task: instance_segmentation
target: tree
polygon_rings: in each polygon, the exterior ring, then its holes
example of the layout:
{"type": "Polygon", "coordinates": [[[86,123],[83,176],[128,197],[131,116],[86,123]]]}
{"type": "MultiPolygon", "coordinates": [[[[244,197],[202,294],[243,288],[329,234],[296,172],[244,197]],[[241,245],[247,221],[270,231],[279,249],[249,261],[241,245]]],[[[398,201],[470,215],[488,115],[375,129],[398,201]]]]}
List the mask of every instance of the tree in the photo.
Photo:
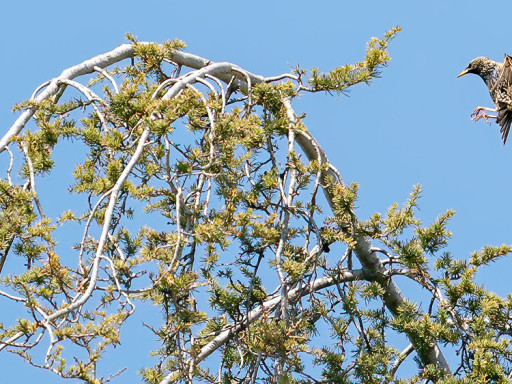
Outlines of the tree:
{"type": "Polygon", "coordinates": [[[512,251],[509,246],[487,247],[467,260],[458,260],[442,250],[451,236],[445,225],[454,212],[448,211],[425,227],[416,215],[421,189],[415,186],[409,200],[363,222],[355,214],[357,184],[347,185],[310,131],[292,109],[292,101],[301,93],[344,92],[353,85],[375,79],[389,60],[387,45],[400,28],[393,28],[382,37],[370,40],[364,60],[324,73],[296,68],[291,73],[269,78],[255,75],[232,63],[216,63],[182,51],[184,44],[176,40],[161,44],[141,42],[129,35],[129,43],[72,67],[38,87],[30,99],[17,106],[19,117],[0,142],[0,149],[9,159],[5,178],[0,180],[0,247],[1,299],[19,307],[16,318],[0,324],[0,350],[18,354],[33,365],[85,383],[105,383],[118,373],[104,378],[97,369],[106,350],[119,344],[121,327],[137,308],[152,304],[161,309],[161,322],[148,324],[160,344],[154,368],[140,367],[143,378],[147,383],[196,382],[287,382],[372,383],[430,381],[440,383],[507,382],[511,373],[509,345],[511,298],[501,299],[474,282],[478,268],[512,251]],[[69,180],[61,177],[51,192],[54,200],[63,189],[73,193],[75,207],[50,216],[36,187],[58,167],[51,154],[64,141],[70,142],[79,162],[69,180]],[[395,281],[402,276],[411,280],[413,296],[405,297],[395,281]],[[7,259],[22,260],[23,267],[8,274],[3,269],[7,259]],[[399,369],[408,356],[415,356],[416,369],[399,369]],[[409,345],[404,349],[397,348],[405,337],[409,345]],[[72,249],[62,246],[72,238],[72,249]],[[447,360],[445,351],[458,355],[447,360]]]}

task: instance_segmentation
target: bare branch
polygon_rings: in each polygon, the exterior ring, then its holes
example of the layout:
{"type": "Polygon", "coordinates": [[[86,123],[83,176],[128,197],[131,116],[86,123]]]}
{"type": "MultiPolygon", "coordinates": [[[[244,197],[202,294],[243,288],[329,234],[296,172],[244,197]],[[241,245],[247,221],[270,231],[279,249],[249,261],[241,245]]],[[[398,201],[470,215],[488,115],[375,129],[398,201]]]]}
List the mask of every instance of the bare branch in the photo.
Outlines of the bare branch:
{"type": "MultiPolygon", "coordinates": [[[[272,311],[282,300],[282,295],[278,295],[273,298],[265,302],[249,312],[242,321],[236,324],[227,326],[225,330],[221,332],[211,341],[202,348],[193,360],[194,366],[205,359],[235,335],[239,331],[246,328],[252,323],[256,321],[266,312],[272,311]]],[[[288,293],[288,298],[295,301],[314,292],[321,290],[342,282],[360,280],[364,278],[364,270],[355,270],[351,271],[345,270],[340,270],[337,274],[316,279],[311,282],[292,289],[288,293]]],[[[179,376],[179,372],[172,371],[162,380],[158,384],[169,384],[179,376]]]]}

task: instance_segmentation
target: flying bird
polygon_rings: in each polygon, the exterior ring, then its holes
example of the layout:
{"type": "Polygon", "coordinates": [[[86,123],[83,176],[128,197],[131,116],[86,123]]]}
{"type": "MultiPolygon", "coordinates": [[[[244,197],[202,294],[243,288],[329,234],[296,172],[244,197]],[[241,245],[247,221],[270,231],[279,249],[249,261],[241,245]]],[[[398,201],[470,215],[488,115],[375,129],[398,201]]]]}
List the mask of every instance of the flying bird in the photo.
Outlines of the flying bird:
{"type": "Polygon", "coordinates": [[[501,128],[500,130],[504,144],[506,143],[512,120],[512,57],[505,54],[505,58],[503,63],[496,62],[486,57],[477,57],[470,62],[466,69],[461,72],[458,77],[471,73],[479,75],[483,80],[487,86],[491,97],[495,104],[495,109],[484,107],[477,107],[472,114],[474,120],[494,118],[501,128]],[[498,112],[497,116],[488,114],[483,111],[498,112]]]}

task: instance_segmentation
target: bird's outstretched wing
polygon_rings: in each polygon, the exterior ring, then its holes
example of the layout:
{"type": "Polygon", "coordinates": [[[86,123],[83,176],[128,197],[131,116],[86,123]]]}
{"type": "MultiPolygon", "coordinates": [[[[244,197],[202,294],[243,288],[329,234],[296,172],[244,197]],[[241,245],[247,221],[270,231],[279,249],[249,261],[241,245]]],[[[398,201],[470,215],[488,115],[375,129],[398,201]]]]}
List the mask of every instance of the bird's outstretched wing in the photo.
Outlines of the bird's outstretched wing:
{"type": "Polygon", "coordinates": [[[503,73],[502,75],[509,90],[512,86],[512,56],[505,54],[505,56],[503,66],[503,73]]]}
{"type": "Polygon", "coordinates": [[[506,54],[505,55],[505,59],[503,65],[503,71],[499,81],[501,90],[498,90],[500,96],[496,106],[498,110],[497,122],[501,128],[500,130],[504,144],[506,143],[512,121],[512,57],[506,54]]]}

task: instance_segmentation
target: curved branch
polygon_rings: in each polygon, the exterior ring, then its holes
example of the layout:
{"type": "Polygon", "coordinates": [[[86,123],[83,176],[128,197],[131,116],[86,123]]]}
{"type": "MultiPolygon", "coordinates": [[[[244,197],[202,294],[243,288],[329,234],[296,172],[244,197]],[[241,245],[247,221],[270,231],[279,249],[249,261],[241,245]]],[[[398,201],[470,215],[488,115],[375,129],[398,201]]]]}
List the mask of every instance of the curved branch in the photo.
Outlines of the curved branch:
{"type": "MultiPolygon", "coordinates": [[[[123,44],[111,51],[94,57],[74,66],[64,70],[59,76],[48,82],[43,83],[34,93],[29,102],[37,104],[59,93],[61,87],[59,84],[83,75],[89,74],[128,58],[134,57],[135,53],[134,44],[123,44]]],[[[248,78],[253,85],[265,81],[265,78],[240,69],[238,66],[230,63],[215,63],[196,55],[179,51],[175,51],[170,54],[170,59],[179,66],[185,66],[196,70],[207,67],[214,68],[199,74],[202,78],[207,73],[215,76],[227,84],[232,80],[232,69],[236,68],[244,74],[242,79],[236,79],[234,86],[244,92],[248,92],[248,86],[246,78],[248,78]],[[225,72],[221,70],[215,71],[221,68],[227,69],[225,72]]],[[[36,106],[32,105],[25,109],[10,128],[0,140],[0,153],[3,152],[7,144],[19,133],[34,114],[37,108],[36,106]]],[[[137,44],[148,44],[150,43],[141,42],[137,44]]],[[[184,78],[190,79],[185,74],[184,78]]]]}
{"type": "MultiPolygon", "coordinates": [[[[386,276],[386,269],[381,262],[376,250],[372,248],[370,240],[361,234],[356,234],[354,250],[366,274],[376,281],[386,290],[383,299],[386,306],[393,316],[398,316],[400,306],[408,302],[392,279],[386,276]]],[[[422,348],[417,348],[421,343],[421,335],[416,334],[412,331],[408,331],[407,336],[415,348],[423,364],[426,365],[433,364],[449,373],[451,372],[450,366],[439,348],[436,344],[428,349],[422,348]]],[[[303,135],[297,135],[297,141],[310,161],[317,160],[318,156],[316,151],[321,151],[322,163],[328,163],[326,155],[313,137],[309,140],[303,135]]],[[[293,110],[289,98],[282,101],[287,111],[288,118],[292,123],[297,124],[298,120],[293,110]]],[[[333,170],[331,168],[322,175],[322,181],[336,181],[343,185],[341,180],[333,170]]],[[[332,210],[334,206],[333,200],[334,198],[333,192],[328,183],[323,184],[323,191],[332,210]]]]}
{"type": "Polygon", "coordinates": [[[142,133],[135,152],[119,177],[111,191],[108,205],[104,217],[104,223],[91,270],[90,281],[86,290],[82,296],[70,305],[55,312],[48,316],[48,322],[62,315],[67,313],[84,304],[92,294],[95,288],[99,270],[99,263],[106,243],[111,222],[115,206],[118,197],[122,187],[128,176],[138,161],[141,155],[150,132],[149,127],[146,127],[142,133]]]}
{"type": "MultiPolygon", "coordinates": [[[[363,235],[359,234],[354,237],[355,242],[354,251],[360,261],[363,269],[355,271],[340,271],[338,275],[319,278],[303,286],[291,289],[285,293],[290,301],[297,300],[306,295],[340,282],[350,281],[366,278],[376,281],[385,289],[383,300],[391,315],[396,316],[400,306],[407,301],[398,287],[386,273],[386,269],[378,257],[378,250],[372,249],[370,240],[363,235]]],[[[257,83],[277,80],[280,78],[265,78],[248,72],[231,63],[216,63],[192,54],[176,51],[170,54],[170,60],[180,67],[185,66],[194,70],[165,85],[172,85],[162,98],[169,99],[176,96],[186,87],[206,77],[212,76],[228,84],[228,89],[237,89],[246,94],[257,83]]],[[[111,51],[94,57],[65,70],[57,77],[39,87],[34,93],[29,105],[0,140],[0,152],[6,149],[9,143],[25,126],[35,112],[38,104],[62,91],[62,83],[71,84],[73,78],[97,71],[135,55],[135,50],[133,44],[124,44],[111,51]]],[[[115,205],[122,187],[141,155],[149,135],[149,128],[145,127],[139,140],[135,152],[111,191],[100,237],[91,269],[89,284],[84,294],[80,296],[69,306],[58,310],[46,317],[47,322],[67,313],[84,304],[92,294],[95,288],[99,270],[99,264],[106,243],[115,205]]],[[[323,164],[329,164],[329,169],[320,171],[320,182],[329,205],[334,208],[332,184],[344,185],[339,173],[331,164],[320,146],[308,130],[301,130],[295,139],[309,160],[316,160],[323,164]]],[[[199,354],[190,360],[191,366],[204,360],[234,335],[259,319],[262,314],[275,308],[283,299],[281,293],[252,310],[242,321],[229,327],[200,349],[199,354]]],[[[421,343],[420,336],[409,331],[407,335],[424,365],[434,364],[439,368],[451,372],[450,367],[436,344],[429,349],[416,348],[421,343]]],[[[293,111],[289,98],[283,100],[291,127],[299,126],[300,122],[293,111]]],[[[0,342],[0,350],[24,334],[20,332],[5,341],[0,342]]],[[[174,376],[181,373],[171,372],[162,380],[161,384],[170,383],[174,376]]]]}
{"type": "Polygon", "coordinates": [[[391,371],[391,376],[393,377],[400,366],[410,354],[414,349],[414,348],[413,344],[409,344],[400,354],[397,358],[393,364],[391,371]]]}
{"type": "MultiPolygon", "coordinates": [[[[60,88],[59,84],[59,80],[71,80],[79,76],[88,74],[94,72],[96,67],[103,68],[118,62],[122,60],[133,56],[134,52],[133,44],[124,44],[111,51],[101,55],[96,56],[79,64],[69,68],[63,71],[60,76],[50,81],[47,87],[38,95],[29,101],[39,103],[58,93],[60,88]]],[[[4,136],[0,140],[0,153],[4,150],[6,145],[10,142],[12,138],[20,132],[36,111],[36,106],[29,106],[21,114],[4,136]]]]}
{"type": "MultiPolygon", "coordinates": [[[[193,365],[196,365],[208,357],[222,345],[228,341],[238,332],[246,328],[251,324],[258,320],[265,312],[271,311],[279,305],[283,296],[279,294],[250,311],[239,323],[230,326],[226,329],[218,334],[214,339],[200,349],[199,353],[193,359],[193,365]]],[[[305,296],[318,291],[340,283],[364,279],[364,270],[361,269],[357,270],[342,270],[333,276],[327,276],[316,279],[304,285],[292,289],[287,292],[288,300],[292,301],[296,301],[305,296]]],[[[181,375],[181,372],[172,371],[158,384],[168,384],[174,381],[177,375],[181,375]]]]}

